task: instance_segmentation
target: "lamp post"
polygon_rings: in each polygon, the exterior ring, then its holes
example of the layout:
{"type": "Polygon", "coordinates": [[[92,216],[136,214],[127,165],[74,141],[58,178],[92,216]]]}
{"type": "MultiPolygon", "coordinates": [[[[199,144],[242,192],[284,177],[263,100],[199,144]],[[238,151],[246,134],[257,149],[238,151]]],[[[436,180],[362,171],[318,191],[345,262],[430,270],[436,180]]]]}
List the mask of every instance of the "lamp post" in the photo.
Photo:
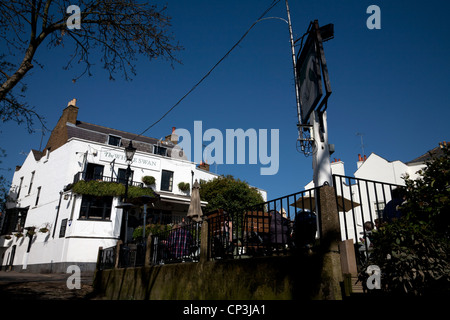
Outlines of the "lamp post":
{"type": "Polygon", "coordinates": [[[131,169],[130,164],[133,159],[134,155],[136,151],[136,148],[132,146],[132,141],[130,140],[128,147],[125,148],[125,152],[126,158],[128,165],[127,167],[125,177],[126,175],[125,194],[125,201],[128,202],[128,189],[129,179],[131,175],[131,169]]]}
{"type": "Polygon", "coordinates": [[[147,243],[146,238],[146,224],[147,206],[148,204],[154,202],[155,198],[147,195],[144,195],[139,198],[140,203],[142,203],[144,207],[143,218],[143,241],[145,245],[147,243]]]}
{"type": "Polygon", "coordinates": [[[124,203],[119,207],[123,207],[124,213],[122,216],[122,224],[121,224],[123,232],[121,232],[121,236],[123,236],[123,242],[127,244],[128,215],[128,211],[130,206],[132,205],[128,203],[128,190],[129,180],[131,173],[131,169],[130,164],[133,158],[136,151],[136,148],[132,146],[132,141],[130,140],[129,146],[125,148],[125,153],[128,164],[126,171],[125,177],[126,181],[125,186],[125,195],[124,199],[125,203],[124,203]]]}

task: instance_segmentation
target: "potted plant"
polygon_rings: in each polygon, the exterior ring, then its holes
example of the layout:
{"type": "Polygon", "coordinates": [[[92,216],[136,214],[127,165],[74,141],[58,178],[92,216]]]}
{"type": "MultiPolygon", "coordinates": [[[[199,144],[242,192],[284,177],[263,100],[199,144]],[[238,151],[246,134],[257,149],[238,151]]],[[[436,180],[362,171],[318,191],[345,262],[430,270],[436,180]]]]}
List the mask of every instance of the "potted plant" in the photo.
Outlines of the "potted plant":
{"type": "Polygon", "coordinates": [[[190,184],[185,182],[181,182],[178,184],[178,188],[182,191],[186,192],[190,190],[190,184]]]}
{"type": "Polygon", "coordinates": [[[18,232],[13,235],[16,236],[18,238],[19,238],[23,237],[23,233],[22,232],[18,232]]]}
{"type": "Polygon", "coordinates": [[[142,182],[146,185],[151,185],[155,184],[155,178],[152,176],[146,176],[142,177],[142,182]]]}
{"type": "Polygon", "coordinates": [[[48,232],[50,229],[50,224],[48,223],[47,222],[44,226],[39,229],[39,232],[44,233],[48,232]]]}
{"type": "Polygon", "coordinates": [[[27,234],[26,235],[30,237],[31,237],[36,234],[36,227],[32,226],[30,227],[24,228],[27,230],[27,234]]]}

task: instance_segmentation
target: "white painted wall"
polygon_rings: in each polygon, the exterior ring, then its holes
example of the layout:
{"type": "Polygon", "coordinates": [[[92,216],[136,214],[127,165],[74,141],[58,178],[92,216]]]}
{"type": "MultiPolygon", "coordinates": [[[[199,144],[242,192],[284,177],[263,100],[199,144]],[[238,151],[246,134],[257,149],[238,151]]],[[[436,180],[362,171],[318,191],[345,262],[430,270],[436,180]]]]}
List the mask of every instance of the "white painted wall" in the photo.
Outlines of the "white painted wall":
{"type": "MultiPolygon", "coordinates": [[[[77,196],[68,191],[59,196],[65,186],[73,182],[74,175],[83,170],[86,162],[104,165],[104,176],[111,176],[113,167],[100,152],[107,150],[120,154],[124,153],[123,148],[115,148],[107,145],[74,138],[53,152],[36,161],[31,151],[20,169],[15,172],[12,183],[11,196],[15,199],[22,176],[23,181],[17,207],[29,207],[25,227],[32,226],[40,228],[48,224],[52,226],[48,233],[37,233],[33,238],[30,253],[26,253],[29,237],[18,238],[14,237],[10,241],[4,242],[3,246],[7,247],[2,264],[6,264],[13,244],[17,246],[13,265],[28,264],[40,264],[66,262],[96,262],[98,250],[100,246],[104,248],[114,246],[119,236],[122,209],[113,209],[110,221],[78,220],[81,203],[81,196],[77,196]],[[61,222],[64,218],[69,220],[66,229],[65,237],[59,238],[61,222]],[[30,194],[28,191],[33,170],[35,174],[30,194]],[[36,206],[37,189],[40,185],[41,190],[38,204],[36,206]],[[58,205],[61,198],[61,203],[58,210],[58,205]]],[[[131,164],[131,168],[134,172],[133,180],[140,182],[143,176],[148,175],[154,176],[156,181],[154,189],[160,192],[161,178],[161,170],[174,171],[172,194],[186,195],[190,194],[179,190],[178,182],[187,182],[192,185],[192,170],[195,179],[208,181],[217,176],[213,173],[197,169],[196,164],[189,161],[140,152],[136,152],[135,159],[140,161],[131,164]],[[149,160],[159,164],[156,166],[146,166],[144,160],[149,160]]],[[[125,161],[116,160],[114,170],[117,174],[118,168],[126,169],[127,165],[125,161]]],[[[113,208],[119,203],[116,197],[112,203],[113,208]]]]}
{"type": "Polygon", "coordinates": [[[409,166],[400,161],[394,161],[390,162],[374,153],[372,153],[362,165],[358,169],[353,175],[357,178],[364,178],[364,179],[380,181],[401,185],[405,185],[403,177],[407,174],[409,174],[411,179],[415,179],[419,176],[416,172],[420,169],[425,167],[425,164],[420,164],[409,166]]]}

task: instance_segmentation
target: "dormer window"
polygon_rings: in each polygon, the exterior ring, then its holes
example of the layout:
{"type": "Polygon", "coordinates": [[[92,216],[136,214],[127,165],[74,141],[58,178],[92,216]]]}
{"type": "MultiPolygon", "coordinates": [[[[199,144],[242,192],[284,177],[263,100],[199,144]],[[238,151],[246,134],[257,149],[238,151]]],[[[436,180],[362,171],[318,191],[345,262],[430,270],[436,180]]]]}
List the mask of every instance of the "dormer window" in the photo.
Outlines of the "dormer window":
{"type": "Polygon", "coordinates": [[[154,145],[153,152],[155,154],[165,156],[167,155],[167,148],[165,147],[160,146],[156,145],[154,145]]]}
{"type": "Polygon", "coordinates": [[[120,146],[121,144],[121,137],[116,136],[112,135],[109,135],[108,144],[114,146],[120,146]]]}

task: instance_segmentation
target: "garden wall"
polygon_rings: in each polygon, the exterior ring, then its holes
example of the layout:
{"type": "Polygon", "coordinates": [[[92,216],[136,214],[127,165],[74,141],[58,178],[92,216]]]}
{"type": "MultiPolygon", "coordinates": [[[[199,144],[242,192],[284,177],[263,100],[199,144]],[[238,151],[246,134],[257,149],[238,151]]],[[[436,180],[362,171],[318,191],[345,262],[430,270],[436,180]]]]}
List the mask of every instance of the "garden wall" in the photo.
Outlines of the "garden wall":
{"type": "MultiPolygon", "coordinates": [[[[137,268],[114,269],[97,271],[94,281],[95,292],[108,299],[159,300],[226,300],[230,299],[241,300],[253,300],[276,299],[288,300],[295,299],[323,299],[334,290],[321,280],[324,279],[323,259],[318,255],[265,257],[246,259],[209,261],[202,263],[183,263],[137,268]]],[[[330,297],[336,299],[341,297],[330,297]]]]}

